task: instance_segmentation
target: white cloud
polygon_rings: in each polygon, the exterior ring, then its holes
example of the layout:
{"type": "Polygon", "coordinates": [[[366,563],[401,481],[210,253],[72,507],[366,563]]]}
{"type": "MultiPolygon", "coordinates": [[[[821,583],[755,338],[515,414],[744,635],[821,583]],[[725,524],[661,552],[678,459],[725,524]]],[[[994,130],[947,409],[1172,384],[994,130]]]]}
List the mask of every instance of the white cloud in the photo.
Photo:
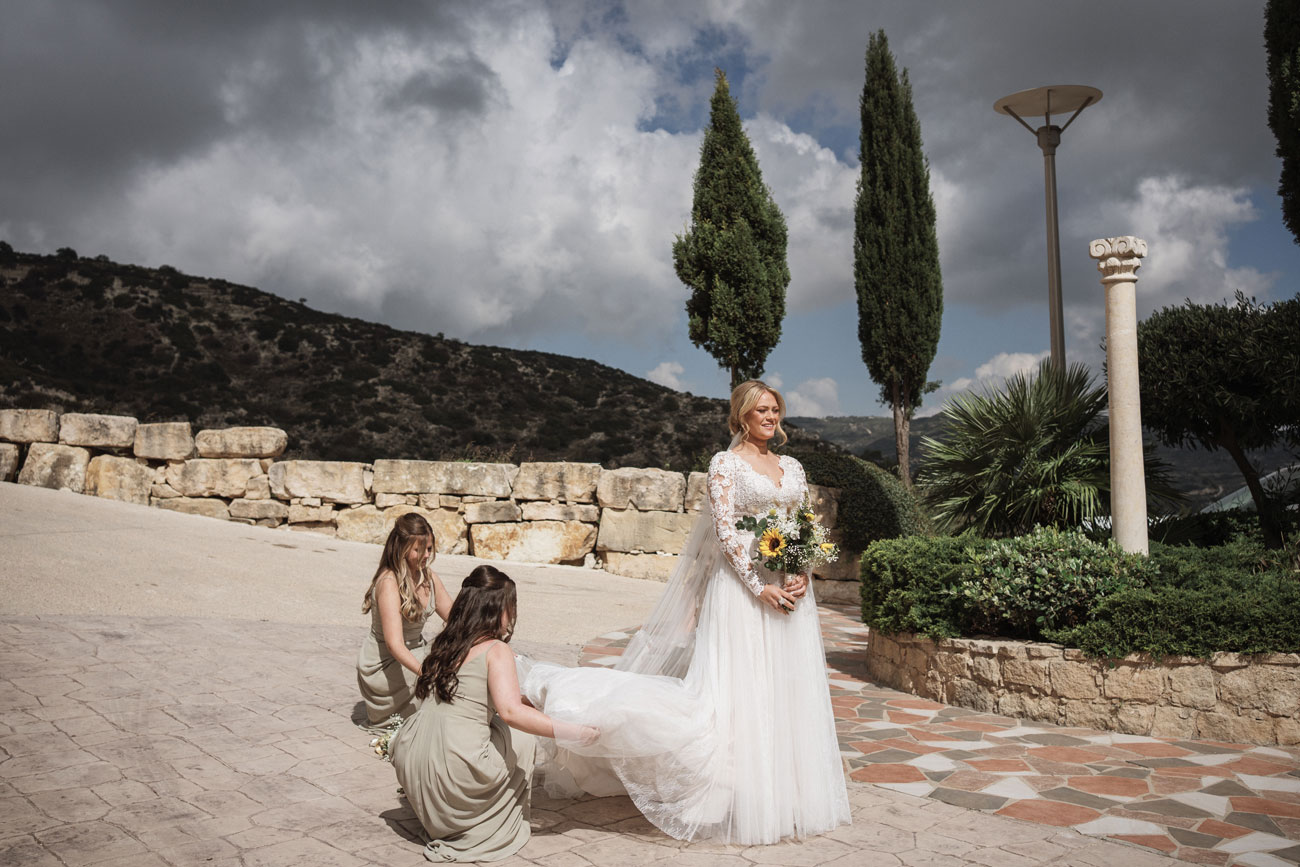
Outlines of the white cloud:
{"type": "Polygon", "coordinates": [[[1005,352],[999,353],[976,367],[973,377],[962,377],[944,385],[928,398],[915,415],[919,417],[928,417],[940,413],[950,398],[966,392],[980,393],[1000,387],[1006,379],[1018,373],[1030,373],[1037,369],[1042,360],[1050,357],[1050,350],[1037,353],[1017,352],[1011,353],[1005,352]]]}
{"type": "Polygon", "coordinates": [[[680,377],[685,371],[684,367],[679,363],[671,361],[664,361],[651,370],[644,374],[645,378],[658,384],[683,392],[687,388],[680,377]]]}
{"type": "Polygon", "coordinates": [[[793,389],[784,394],[787,405],[788,414],[792,416],[815,417],[826,417],[840,414],[840,406],[838,384],[835,379],[828,377],[805,380],[793,389]]]}
{"type": "Polygon", "coordinates": [[[763,382],[774,388],[779,390],[783,388],[784,383],[783,378],[778,372],[765,372],[762,378],[763,382]]]}

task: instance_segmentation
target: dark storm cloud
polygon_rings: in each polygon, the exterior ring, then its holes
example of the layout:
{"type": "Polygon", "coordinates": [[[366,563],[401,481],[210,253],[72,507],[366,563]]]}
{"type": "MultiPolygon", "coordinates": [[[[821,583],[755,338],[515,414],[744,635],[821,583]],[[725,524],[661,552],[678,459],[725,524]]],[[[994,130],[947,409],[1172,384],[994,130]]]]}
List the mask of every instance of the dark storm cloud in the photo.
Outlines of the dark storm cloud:
{"type": "Polygon", "coordinates": [[[483,111],[490,95],[498,85],[496,74],[476,56],[469,55],[455,61],[436,71],[427,70],[411,75],[387,101],[389,107],[396,110],[412,107],[421,107],[448,114],[477,114],[483,111]]]}
{"type": "Polygon", "coordinates": [[[229,94],[222,89],[242,80],[239,125],[263,128],[269,136],[318,122],[326,110],[330,52],[346,52],[351,41],[367,33],[391,31],[455,40],[460,26],[457,4],[333,0],[265,3],[254,0],[214,3],[181,3],[145,0],[107,3],[33,1],[6,3],[0,45],[0,116],[10,118],[8,134],[0,136],[0,190],[7,219],[42,227],[47,235],[66,228],[68,215],[94,200],[120,195],[136,170],[175,162],[218,141],[231,130],[229,94]]]}

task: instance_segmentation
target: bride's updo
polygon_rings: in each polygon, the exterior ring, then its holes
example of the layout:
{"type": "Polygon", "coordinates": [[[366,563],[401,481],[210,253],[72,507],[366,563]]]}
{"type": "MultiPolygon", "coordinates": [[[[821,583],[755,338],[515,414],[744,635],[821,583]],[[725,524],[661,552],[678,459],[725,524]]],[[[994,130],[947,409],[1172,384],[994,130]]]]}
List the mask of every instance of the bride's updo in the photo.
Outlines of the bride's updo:
{"type": "Polygon", "coordinates": [[[728,423],[730,432],[733,436],[733,447],[745,439],[749,432],[743,418],[753,410],[764,393],[770,393],[776,400],[779,412],[774,439],[777,446],[784,444],[789,439],[780,423],[786,416],[786,405],[783,397],[779,391],[759,380],[748,380],[736,386],[731,393],[728,423]]]}

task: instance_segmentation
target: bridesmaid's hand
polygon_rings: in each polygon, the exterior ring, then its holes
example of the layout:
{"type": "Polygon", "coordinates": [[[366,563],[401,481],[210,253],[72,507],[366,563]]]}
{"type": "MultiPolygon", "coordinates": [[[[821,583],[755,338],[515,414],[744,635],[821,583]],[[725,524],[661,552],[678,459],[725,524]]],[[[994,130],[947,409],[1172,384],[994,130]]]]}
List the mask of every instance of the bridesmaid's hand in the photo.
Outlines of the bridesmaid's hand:
{"type": "Polygon", "coordinates": [[[793,597],[797,598],[801,598],[806,594],[808,583],[807,577],[801,574],[790,574],[784,584],[783,589],[793,597]]]}
{"type": "Polygon", "coordinates": [[[797,598],[783,589],[773,584],[767,584],[758,596],[759,600],[778,611],[788,614],[796,608],[797,598]]]}

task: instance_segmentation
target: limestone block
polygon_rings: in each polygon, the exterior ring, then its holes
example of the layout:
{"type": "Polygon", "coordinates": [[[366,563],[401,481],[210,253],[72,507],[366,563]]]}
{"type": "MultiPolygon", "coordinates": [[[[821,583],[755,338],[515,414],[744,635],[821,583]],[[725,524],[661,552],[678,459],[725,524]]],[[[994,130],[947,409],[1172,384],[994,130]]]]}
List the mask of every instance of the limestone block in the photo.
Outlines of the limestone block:
{"type": "Polygon", "coordinates": [[[519,468],[509,464],[400,460],[377,460],[374,465],[373,490],[377,493],[439,493],[482,496],[495,499],[509,497],[519,468]]]}
{"type": "Polygon", "coordinates": [[[1197,739],[1214,740],[1232,743],[1271,743],[1273,735],[1273,721],[1265,716],[1239,716],[1232,707],[1219,706],[1219,710],[1212,712],[1201,712],[1197,718],[1197,739]]]}
{"type": "Polygon", "coordinates": [[[258,476],[250,478],[247,484],[244,494],[245,498],[251,500],[267,500],[271,499],[271,493],[269,485],[269,476],[263,474],[258,476]]]}
{"type": "MultiPolygon", "coordinates": [[[[422,511],[434,532],[437,553],[463,555],[469,552],[469,538],[467,525],[460,514],[454,509],[435,508],[422,511]]],[[[407,511],[404,507],[394,507],[407,511]]]]}
{"type": "Polygon", "coordinates": [[[282,520],[287,518],[291,507],[279,501],[267,499],[233,499],[229,505],[229,511],[232,518],[242,518],[259,520],[266,519],[282,520]]]}
{"type": "Polygon", "coordinates": [[[464,520],[467,524],[490,523],[515,522],[521,519],[521,510],[515,503],[508,500],[493,501],[466,505],[464,509],[464,520]]]}
{"type": "Polygon", "coordinates": [[[963,654],[943,652],[936,655],[933,661],[934,669],[946,678],[951,679],[968,679],[970,674],[970,658],[963,654]]]}
{"type": "Polygon", "coordinates": [[[18,445],[13,443],[0,443],[0,481],[7,482],[14,480],[18,471],[20,454],[18,445]]]}
{"type": "Polygon", "coordinates": [[[374,506],[366,504],[354,509],[341,510],[335,515],[338,538],[347,540],[377,544],[383,544],[387,537],[385,513],[374,506]]]}
{"type": "Polygon", "coordinates": [[[134,417],[98,414],[64,413],[60,419],[59,442],[67,445],[106,448],[128,448],[133,446],[138,422],[134,417]]]}
{"type": "Polygon", "coordinates": [[[1100,695],[1094,666],[1082,663],[1059,660],[1052,660],[1047,663],[1054,694],[1065,698],[1084,699],[1096,698],[1100,695]]]}
{"type": "Polygon", "coordinates": [[[1113,669],[1103,669],[1104,693],[1107,697],[1149,704],[1157,704],[1165,692],[1165,670],[1159,667],[1147,668],[1129,665],[1121,665],[1113,669]]]}
{"type": "Polygon", "coordinates": [[[670,578],[677,561],[677,555],[659,554],[634,554],[615,552],[605,552],[602,557],[605,570],[611,573],[627,577],[665,582],[670,578]]]}
{"type": "MultiPolygon", "coordinates": [[[[459,511],[462,505],[462,498],[454,495],[436,495],[436,504],[432,507],[439,507],[445,509],[454,509],[459,511]]],[[[424,505],[424,499],[426,495],[421,495],[421,505],[424,505]]]]}
{"type": "Polygon", "coordinates": [[[691,472],[687,479],[687,486],[685,498],[685,511],[698,512],[705,508],[708,500],[707,485],[707,474],[702,472],[691,472]]]}
{"type": "MultiPolygon", "coordinates": [[[[1115,722],[1108,704],[1098,702],[1075,700],[1067,700],[1060,703],[1059,709],[1062,723],[1068,726],[1109,730],[1115,728],[1115,722]]],[[[1036,719],[1045,719],[1040,714],[1036,719]]]]}
{"type": "Polygon", "coordinates": [[[335,462],[292,460],[273,463],[268,472],[271,491],[277,499],[305,498],[316,498],[321,501],[348,505],[365,503],[369,500],[365,491],[363,475],[363,464],[355,462],[335,462]]]}
{"type": "MultiPolygon", "coordinates": [[[[322,500],[318,497],[302,497],[296,499],[296,504],[311,507],[318,507],[322,505],[322,500]]],[[[294,500],[291,500],[291,504],[295,502],[294,500]]]]}
{"type": "Polygon", "coordinates": [[[1179,666],[1169,671],[1169,701],[1174,705],[1211,711],[1216,705],[1217,700],[1214,677],[1210,667],[1203,665],[1179,666]]]}
{"type": "Polygon", "coordinates": [[[988,656],[976,655],[971,658],[972,675],[979,681],[992,685],[1001,685],[1001,671],[996,659],[988,656]]]}
{"type": "Polygon", "coordinates": [[[0,440],[21,443],[29,443],[40,442],[53,443],[58,441],[59,425],[59,415],[52,410],[28,409],[0,409],[0,440]]]}
{"type": "Polygon", "coordinates": [[[461,505],[466,505],[474,503],[491,502],[497,499],[497,497],[476,495],[465,495],[460,497],[461,505]]]}
{"type": "Polygon", "coordinates": [[[107,455],[98,455],[89,462],[86,475],[85,494],[148,506],[153,485],[153,473],[151,468],[130,458],[107,455]]]}
{"type": "Polygon", "coordinates": [[[182,495],[168,484],[154,482],[151,487],[150,496],[154,499],[164,499],[178,497],[182,495]]]}
{"type": "Polygon", "coordinates": [[[1300,744],[1300,721],[1293,718],[1279,718],[1274,721],[1274,741],[1280,745],[1293,745],[1300,744]]]}
{"type": "Polygon", "coordinates": [[[1153,705],[1133,704],[1126,703],[1120,705],[1115,715],[1115,728],[1124,733],[1138,735],[1147,735],[1151,733],[1156,709],[1153,705]]]}
{"type": "Polygon", "coordinates": [[[336,525],[332,522],[304,522],[302,523],[291,523],[283,525],[285,528],[294,531],[307,532],[311,532],[323,535],[336,536],[336,525]]]}
{"type": "Polygon", "coordinates": [[[290,523],[316,523],[334,525],[335,521],[335,511],[332,505],[311,506],[292,504],[288,507],[287,518],[290,523]]]}
{"type": "Polygon", "coordinates": [[[955,684],[953,692],[953,700],[957,705],[984,712],[994,712],[996,705],[996,700],[987,690],[980,685],[971,681],[960,681],[955,684]]]}
{"type": "Polygon", "coordinates": [[[226,501],[217,498],[202,497],[182,497],[152,500],[152,506],[168,510],[228,520],[230,516],[226,501]]]}
{"type": "Polygon", "coordinates": [[[815,513],[823,525],[828,529],[836,529],[838,518],[838,511],[839,493],[837,489],[817,485],[808,484],[808,497],[815,513]]]}
{"type": "Polygon", "coordinates": [[[594,524],[598,522],[600,514],[599,510],[595,505],[558,504],[539,502],[525,502],[520,504],[523,520],[528,521],[550,520],[557,521],[580,521],[594,524]]]}
{"type": "Polygon", "coordinates": [[[820,603],[824,603],[861,606],[860,585],[856,582],[836,580],[825,580],[814,575],[813,590],[816,600],[820,603]]]}
{"type": "Polygon", "coordinates": [[[1167,706],[1159,706],[1154,708],[1153,721],[1150,731],[1151,735],[1156,737],[1191,738],[1195,737],[1196,729],[1196,714],[1194,710],[1167,706]]]}
{"type": "Polygon", "coordinates": [[[414,495],[380,493],[375,495],[374,503],[377,507],[383,509],[394,506],[405,505],[416,505],[420,504],[420,498],[414,495]]]}
{"type": "Polygon", "coordinates": [[[89,451],[83,448],[42,442],[35,442],[29,447],[26,458],[18,477],[17,483],[55,489],[66,489],[78,494],[84,491],[86,471],[91,457],[89,451]]]}
{"type": "Polygon", "coordinates": [[[521,465],[512,487],[515,500],[557,500],[573,503],[591,503],[602,471],[599,464],[567,462],[526,462],[521,465]]]}
{"type": "Polygon", "coordinates": [[[282,429],[271,427],[249,426],[203,430],[195,436],[195,445],[199,455],[206,458],[275,458],[283,454],[287,446],[287,433],[282,429]]]}
{"type": "Polygon", "coordinates": [[[1031,659],[1057,659],[1062,658],[1062,647],[1056,645],[1044,643],[1030,643],[1025,645],[1025,652],[1027,657],[1031,659]]]}
{"type": "Polygon", "coordinates": [[[1221,702],[1242,708],[1263,708],[1273,715],[1294,716],[1300,709],[1300,676],[1292,669],[1266,665],[1255,665],[1248,668],[1232,671],[1222,676],[1218,683],[1218,695],[1221,702]]]}
{"type": "Polygon", "coordinates": [[[1240,654],[1232,652],[1217,652],[1211,655],[1211,665],[1214,670],[1222,672],[1236,669],[1243,668],[1249,665],[1249,658],[1240,654]]]}
{"type": "Polygon", "coordinates": [[[579,522],[538,521],[522,523],[473,524],[470,528],[471,552],[475,557],[492,559],[544,563],[562,563],[581,562],[584,556],[592,550],[596,535],[595,526],[579,522]]]}
{"type": "Polygon", "coordinates": [[[1008,657],[1001,660],[1002,681],[1009,686],[1030,689],[1040,693],[1048,693],[1048,672],[1046,666],[1033,663],[1027,660],[1013,657],[1008,657]]]}
{"type": "Polygon", "coordinates": [[[168,422],[164,423],[145,423],[137,425],[133,446],[133,453],[138,457],[154,460],[180,461],[190,458],[194,453],[194,441],[190,422],[168,422]]]}
{"type": "Polygon", "coordinates": [[[597,500],[600,507],[624,510],[629,508],[647,511],[677,512],[683,508],[686,482],[684,476],[680,473],[656,469],[623,468],[614,470],[602,470],[597,487],[597,500]]]}
{"type": "Polygon", "coordinates": [[[198,458],[179,463],[168,464],[166,483],[186,497],[242,497],[246,491],[250,480],[262,474],[261,465],[254,459],[237,459],[198,458]]]}
{"type": "Polygon", "coordinates": [[[817,568],[814,573],[818,577],[831,581],[850,582],[857,588],[860,578],[860,553],[841,550],[836,560],[817,568]]]}
{"type": "Polygon", "coordinates": [[[696,516],[687,513],[665,512],[644,512],[607,508],[602,512],[597,543],[597,550],[630,553],[679,553],[686,540],[696,516]]]}

